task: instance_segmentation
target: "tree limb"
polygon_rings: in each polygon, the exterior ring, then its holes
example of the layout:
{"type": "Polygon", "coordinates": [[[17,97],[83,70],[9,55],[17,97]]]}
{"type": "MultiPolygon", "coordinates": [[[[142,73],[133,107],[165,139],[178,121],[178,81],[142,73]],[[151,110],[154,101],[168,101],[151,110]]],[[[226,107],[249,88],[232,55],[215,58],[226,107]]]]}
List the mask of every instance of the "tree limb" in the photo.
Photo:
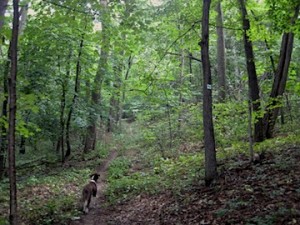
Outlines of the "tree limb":
{"type": "MultiPolygon", "coordinates": [[[[185,57],[196,61],[201,62],[201,59],[199,59],[193,56],[192,53],[188,53],[190,54],[183,56],[185,57]]],[[[170,52],[166,52],[166,54],[178,56],[182,56],[180,55],[182,54],[170,52]]]]}

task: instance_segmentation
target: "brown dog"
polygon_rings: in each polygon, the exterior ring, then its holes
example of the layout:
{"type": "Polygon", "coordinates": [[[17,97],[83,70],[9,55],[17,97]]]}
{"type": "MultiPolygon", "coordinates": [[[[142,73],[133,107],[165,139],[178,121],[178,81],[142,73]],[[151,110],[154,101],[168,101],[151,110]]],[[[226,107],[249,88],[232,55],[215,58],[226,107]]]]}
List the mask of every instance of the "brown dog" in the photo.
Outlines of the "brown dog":
{"type": "Polygon", "coordinates": [[[92,194],[95,198],[96,197],[97,191],[97,181],[100,176],[99,174],[95,173],[90,176],[91,178],[90,182],[86,185],[84,187],[82,193],[83,213],[88,213],[89,209],[89,205],[91,200],[92,194]]]}

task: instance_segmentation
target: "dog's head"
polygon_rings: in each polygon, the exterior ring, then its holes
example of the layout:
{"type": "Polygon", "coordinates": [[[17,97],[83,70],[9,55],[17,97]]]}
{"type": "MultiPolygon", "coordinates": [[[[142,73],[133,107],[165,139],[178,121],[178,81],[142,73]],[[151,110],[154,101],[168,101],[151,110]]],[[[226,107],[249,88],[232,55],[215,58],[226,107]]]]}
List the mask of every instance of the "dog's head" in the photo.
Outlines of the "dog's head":
{"type": "Polygon", "coordinates": [[[101,174],[96,173],[90,175],[91,179],[95,181],[96,183],[98,179],[99,179],[100,175],[101,174]]]}

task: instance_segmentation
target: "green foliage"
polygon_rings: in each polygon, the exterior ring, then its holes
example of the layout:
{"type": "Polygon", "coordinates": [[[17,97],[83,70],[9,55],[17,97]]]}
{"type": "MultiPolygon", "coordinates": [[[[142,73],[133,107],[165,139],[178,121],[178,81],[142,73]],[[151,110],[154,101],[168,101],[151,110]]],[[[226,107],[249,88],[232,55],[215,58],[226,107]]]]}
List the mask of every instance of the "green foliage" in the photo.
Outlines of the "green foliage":
{"type": "Polygon", "coordinates": [[[119,201],[130,198],[130,197],[139,193],[150,193],[154,194],[155,193],[159,190],[161,190],[161,185],[162,185],[159,177],[157,176],[148,176],[142,173],[136,173],[130,176],[121,178],[117,180],[111,180],[109,184],[109,188],[106,191],[106,195],[107,195],[110,202],[113,203],[117,201],[119,201]]]}
{"type": "Polygon", "coordinates": [[[120,157],[122,158],[118,158],[111,163],[108,172],[109,180],[115,180],[119,179],[123,177],[127,174],[130,167],[130,160],[124,157],[120,157]]]}
{"type": "Polygon", "coordinates": [[[218,145],[223,148],[230,147],[233,143],[238,142],[246,138],[247,136],[248,129],[246,121],[248,120],[248,106],[246,101],[241,103],[233,102],[229,102],[224,103],[220,103],[214,104],[214,112],[215,118],[214,123],[216,140],[218,145]]]}
{"type": "MultiPolygon", "coordinates": [[[[109,187],[107,193],[110,200],[115,201],[143,192],[154,193],[168,189],[177,192],[203,177],[203,155],[200,143],[191,152],[183,153],[182,146],[203,142],[203,130],[201,109],[202,71],[198,61],[191,58],[200,58],[199,41],[201,10],[201,2],[192,0],[188,1],[184,0],[164,1],[163,6],[153,7],[146,1],[109,1],[108,12],[103,19],[103,11],[98,1],[31,1],[34,13],[29,15],[24,32],[20,38],[19,54],[17,135],[26,137],[26,155],[17,154],[18,175],[25,180],[20,183],[21,195],[21,214],[32,222],[43,224],[63,223],[66,218],[76,214],[76,197],[80,192],[77,188],[89,174],[90,170],[58,172],[46,165],[55,165],[58,156],[54,149],[60,134],[60,126],[61,106],[65,104],[63,118],[65,122],[74,97],[75,74],[80,59],[80,88],[71,123],[71,143],[74,150],[71,154],[71,159],[82,159],[83,139],[90,122],[101,117],[101,125],[105,124],[110,117],[111,96],[116,96],[118,114],[123,109],[122,118],[136,120],[131,124],[121,121],[122,126],[112,135],[117,144],[109,139],[97,142],[96,150],[84,155],[85,160],[90,161],[87,167],[93,169],[100,164],[112,148],[125,155],[129,149],[138,149],[138,161],[148,168],[143,172],[138,172],[129,166],[137,160],[128,156],[120,157],[111,164],[108,174],[109,187]],[[106,41],[101,38],[107,35],[110,39],[106,69],[102,71],[102,86],[98,88],[101,95],[101,104],[95,106],[90,103],[91,91],[98,68],[100,53],[106,41]],[[111,23],[106,28],[107,34],[94,29],[102,19],[111,23]],[[70,193],[66,191],[66,183],[73,184],[76,188],[70,193]],[[79,44],[83,37],[83,47],[79,53],[79,44]],[[65,93],[65,102],[61,102],[63,90],[65,93]],[[39,194],[33,197],[30,189],[39,194]],[[29,170],[33,176],[26,177],[29,170]],[[49,176],[43,177],[45,170],[49,176]],[[60,6],[52,3],[59,2],[60,6]],[[26,169],[26,165],[33,166],[26,169]]],[[[223,6],[227,64],[228,98],[224,103],[214,102],[214,121],[218,160],[242,154],[248,155],[248,104],[247,80],[242,41],[242,26],[238,4],[234,1],[222,1],[223,6]]],[[[299,22],[291,27],[290,22],[297,0],[247,1],[247,7],[251,28],[248,34],[253,42],[256,67],[261,87],[262,106],[269,105],[271,109],[284,107],[285,98],[272,99],[268,98],[272,85],[272,66],[270,60],[271,55],[276,65],[280,51],[280,38],[283,32],[293,31],[299,36],[299,22]]],[[[275,150],[286,144],[299,143],[298,105],[300,93],[299,76],[299,40],[296,39],[287,88],[289,96],[293,104],[288,113],[290,118],[286,125],[279,125],[277,135],[286,135],[255,144],[255,151],[260,152],[270,149],[275,150]]],[[[213,73],[216,66],[216,57],[215,12],[211,10],[210,39],[211,46],[210,51],[213,73]]],[[[5,66],[9,40],[11,33],[8,25],[1,32],[7,40],[1,44],[1,58],[0,64],[5,66]]],[[[0,185],[0,204],[7,207],[8,186],[0,185]]],[[[243,206],[244,201],[230,202],[231,209],[243,206]]],[[[254,218],[254,222],[267,224],[270,218],[254,218]]],[[[264,110],[253,114],[253,120],[263,117],[264,110]]],[[[281,162],[277,165],[282,169],[287,168],[287,164],[281,162]]],[[[6,75],[1,65],[1,83],[6,75]]],[[[7,121],[1,116],[0,123],[7,127],[7,121]]],[[[220,216],[228,211],[224,209],[216,213],[220,216]]],[[[0,88],[0,100],[3,101],[3,88],[0,88]]],[[[102,129],[100,133],[105,133],[105,125],[96,129],[102,129]]],[[[217,88],[213,88],[213,97],[217,95],[217,88]]],[[[217,83],[217,76],[213,76],[213,84],[217,83]]]]}
{"type": "Polygon", "coordinates": [[[153,159],[153,168],[146,172],[137,172],[129,173],[128,169],[129,161],[123,158],[115,161],[109,169],[109,186],[106,192],[106,194],[111,202],[121,201],[139,193],[147,193],[152,194],[162,192],[166,190],[171,190],[177,193],[181,189],[190,185],[201,177],[203,176],[203,170],[200,169],[203,160],[203,156],[201,153],[196,155],[183,155],[176,159],[163,159],[161,158],[153,159]]]}
{"type": "MultiPolygon", "coordinates": [[[[91,172],[89,169],[67,169],[63,171],[57,171],[57,169],[53,169],[52,171],[47,173],[47,177],[45,174],[39,175],[33,175],[28,177],[24,177],[18,185],[18,191],[19,211],[21,219],[27,224],[64,224],[71,218],[80,214],[81,214],[78,207],[82,187],[86,182],[91,172]]],[[[8,191],[9,189],[7,182],[0,184],[0,201],[2,208],[0,210],[0,214],[7,216],[9,197],[8,191]]],[[[7,217],[3,217],[4,221],[7,217]]]]}
{"type": "Polygon", "coordinates": [[[38,201],[34,202],[34,204],[28,206],[25,212],[21,211],[21,215],[22,214],[26,215],[26,219],[31,224],[35,223],[42,224],[64,224],[72,217],[80,215],[80,212],[76,209],[77,203],[73,196],[68,196],[62,195],[64,196],[56,196],[60,198],[55,199],[51,199],[45,202],[43,200],[42,204],[38,201]]]}
{"type": "Polygon", "coordinates": [[[199,140],[203,139],[203,132],[201,128],[201,124],[202,120],[201,115],[199,109],[199,105],[195,104],[184,104],[177,106],[169,106],[157,104],[151,110],[143,111],[143,113],[138,114],[138,119],[141,123],[140,128],[142,130],[143,140],[144,145],[148,147],[153,151],[158,153],[162,157],[174,157],[178,156],[178,148],[182,142],[189,141],[193,142],[199,140]]]}
{"type": "Polygon", "coordinates": [[[183,182],[187,182],[187,180],[191,180],[190,181],[199,176],[200,169],[203,164],[204,159],[203,158],[203,154],[199,153],[199,154],[186,155],[182,155],[180,156],[176,159],[162,159],[162,158],[154,162],[154,166],[153,170],[155,174],[159,174],[161,176],[165,177],[171,181],[174,180],[177,184],[178,180],[175,179],[179,176],[186,181],[183,182]]]}
{"type": "MultiPolygon", "coordinates": [[[[297,213],[295,210],[286,208],[284,205],[279,205],[277,209],[269,214],[270,215],[261,216],[257,216],[249,220],[246,224],[248,225],[255,224],[253,223],[260,225],[271,225],[279,221],[277,219],[291,217],[289,218],[297,217],[298,214],[297,213]]],[[[293,218],[292,223],[297,223],[296,219],[294,219],[293,218]]]]}
{"type": "Polygon", "coordinates": [[[300,135],[299,130],[298,130],[294,133],[290,133],[286,136],[279,136],[273,139],[265,140],[264,142],[258,143],[255,145],[255,149],[259,152],[270,149],[275,152],[280,150],[282,146],[289,145],[296,145],[300,143],[299,139],[300,135]]]}
{"type": "Polygon", "coordinates": [[[238,209],[242,207],[249,207],[250,203],[242,200],[236,199],[228,201],[224,207],[219,209],[215,212],[216,216],[221,217],[222,217],[227,213],[231,213],[238,209]]]}
{"type": "Polygon", "coordinates": [[[95,150],[93,151],[87,152],[89,153],[84,154],[84,159],[87,160],[92,160],[93,165],[90,166],[97,165],[102,161],[100,160],[102,160],[108,156],[109,152],[109,146],[105,146],[103,143],[99,142],[98,142],[95,150]]]}

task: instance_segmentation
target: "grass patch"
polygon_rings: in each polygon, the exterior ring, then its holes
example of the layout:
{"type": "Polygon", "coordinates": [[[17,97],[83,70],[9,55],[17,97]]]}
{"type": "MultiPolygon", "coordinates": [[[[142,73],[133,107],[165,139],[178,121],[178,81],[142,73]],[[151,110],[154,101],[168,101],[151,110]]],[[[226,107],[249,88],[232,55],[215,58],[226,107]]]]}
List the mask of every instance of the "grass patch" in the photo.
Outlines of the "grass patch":
{"type": "Polygon", "coordinates": [[[196,180],[203,176],[203,169],[201,169],[203,164],[203,154],[200,153],[191,155],[189,154],[181,156],[175,159],[163,159],[161,158],[153,159],[153,166],[150,170],[143,172],[140,171],[136,172],[129,172],[131,163],[128,158],[124,157],[118,159],[112,163],[109,169],[108,177],[109,185],[106,194],[111,203],[121,201],[139,193],[148,193],[153,194],[170,190],[174,192],[177,192],[183,188],[192,184],[196,180]]]}
{"type": "Polygon", "coordinates": [[[33,176],[28,179],[22,184],[20,186],[20,195],[19,199],[20,205],[20,214],[22,218],[30,224],[64,224],[66,220],[79,214],[78,207],[78,201],[80,197],[81,189],[91,172],[89,169],[70,169],[59,173],[61,174],[44,177],[37,177],[33,176]]]}
{"type": "MultiPolygon", "coordinates": [[[[65,224],[67,220],[80,214],[79,207],[79,201],[82,187],[86,182],[91,171],[88,169],[74,169],[70,168],[57,174],[44,176],[40,175],[34,175],[22,180],[18,182],[18,194],[19,214],[22,221],[26,224],[65,224]]],[[[0,213],[0,218],[1,224],[5,224],[8,220],[9,202],[9,189],[8,180],[5,180],[0,186],[0,202],[1,206],[0,213]]]]}

